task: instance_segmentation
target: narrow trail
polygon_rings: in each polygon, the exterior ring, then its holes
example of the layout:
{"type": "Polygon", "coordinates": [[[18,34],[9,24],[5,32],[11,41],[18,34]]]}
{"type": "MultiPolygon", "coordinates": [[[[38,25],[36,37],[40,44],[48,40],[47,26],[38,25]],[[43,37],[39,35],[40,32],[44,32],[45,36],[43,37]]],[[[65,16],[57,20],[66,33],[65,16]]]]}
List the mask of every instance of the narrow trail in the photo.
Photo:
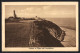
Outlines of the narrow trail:
{"type": "Polygon", "coordinates": [[[29,35],[30,36],[29,43],[29,47],[35,47],[36,46],[37,47],[41,45],[38,43],[38,41],[35,36],[36,36],[36,26],[34,22],[31,22],[31,26],[30,29],[31,27],[29,35]]]}
{"type": "Polygon", "coordinates": [[[34,35],[34,31],[33,26],[34,28],[34,24],[35,23],[31,22],[31,25],[30,29],[31,27],[29,35],[30,37],[29,42],[29,46],[32,47],[35,42],[35,38],[33,37],[34,35]]]}

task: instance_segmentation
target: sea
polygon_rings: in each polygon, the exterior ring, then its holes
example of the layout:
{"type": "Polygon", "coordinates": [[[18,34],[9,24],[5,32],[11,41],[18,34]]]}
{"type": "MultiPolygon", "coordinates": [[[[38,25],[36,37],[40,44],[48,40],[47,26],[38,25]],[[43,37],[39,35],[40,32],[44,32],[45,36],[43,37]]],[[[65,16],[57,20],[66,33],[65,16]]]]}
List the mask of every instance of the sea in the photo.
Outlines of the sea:
{"type": "Polygon", "coordinates": [[[72,29],[76,29],[76,18],[46,18],[46,20],[48,20],[56,24],[61,27],[71,28],[72,29]]]}

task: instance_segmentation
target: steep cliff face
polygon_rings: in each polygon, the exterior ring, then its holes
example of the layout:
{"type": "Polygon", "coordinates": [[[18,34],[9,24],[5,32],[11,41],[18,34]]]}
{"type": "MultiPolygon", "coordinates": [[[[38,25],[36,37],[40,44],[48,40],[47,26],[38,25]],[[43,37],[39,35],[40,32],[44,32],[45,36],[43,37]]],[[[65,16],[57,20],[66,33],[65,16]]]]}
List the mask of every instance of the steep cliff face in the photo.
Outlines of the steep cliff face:
{"type": "Polygon", "coordinates": [[[34,44],[35,45],[36,44],[36,47],[37,45],[40,45],[41,47],[63,47],[63,45],[60,43],[60,41],[57,39],[57,37],[60,37],[62,32],[61,28],[58,26],[56,24],[52,23],[53,22],[47,21],[47,20],[42,20],[42,21],[35,21],[33,22],[34,23],[34,26],[38,26],[35,28],[35,27],[32,28],[36,30],[34,30],[34,34],[33,37],[35,38],[33,40],[35,40],[35,42],[34,41],[32,41],[33,43],[32,45],[34,44]],[[52,31],[51,31],[52,30],[52,31]],[[51,33],[52,32],[52,33],[51,33]]]}
{"type": "Polygon", "coordinates": [[[59,26],[52,22],[47,20],[44,20],[40,21],[34,21],[35,24],[39,26],[39,28],[44,28],[48,30],[52,33],[54,33],[54,35],[56,38],[61,36],[62,30],[59,26]]]}

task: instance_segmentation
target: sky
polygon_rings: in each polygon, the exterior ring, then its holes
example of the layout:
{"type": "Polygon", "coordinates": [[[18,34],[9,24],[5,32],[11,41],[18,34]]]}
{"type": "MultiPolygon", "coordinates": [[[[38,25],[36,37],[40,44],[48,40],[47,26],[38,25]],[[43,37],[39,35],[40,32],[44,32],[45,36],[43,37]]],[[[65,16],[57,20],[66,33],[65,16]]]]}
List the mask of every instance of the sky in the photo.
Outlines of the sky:
{"type": "Polygon", "coordinates": [[[5,8],[5,17],[7,18],[14,15],[13,12],[13,10],[15,10],[17,17],[25,17],[26,18],[33,17],[37,16],[43,18],[75,18],[76,16],[76,6],[74,5],[6,5],[5,8]]]}

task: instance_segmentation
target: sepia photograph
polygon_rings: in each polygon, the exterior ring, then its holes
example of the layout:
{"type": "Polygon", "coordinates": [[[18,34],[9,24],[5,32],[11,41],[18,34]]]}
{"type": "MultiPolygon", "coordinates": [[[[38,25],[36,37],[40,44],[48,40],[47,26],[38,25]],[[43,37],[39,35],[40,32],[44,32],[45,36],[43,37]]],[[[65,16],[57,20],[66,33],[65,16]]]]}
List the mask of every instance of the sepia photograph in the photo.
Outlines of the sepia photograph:
{"type": "Polygon", "coordinates": [[[78,35],[78,2],[2,2],[2,51],[78,51],[78,41],[79,43],[78,38],[79,38],[78,35]]]}

